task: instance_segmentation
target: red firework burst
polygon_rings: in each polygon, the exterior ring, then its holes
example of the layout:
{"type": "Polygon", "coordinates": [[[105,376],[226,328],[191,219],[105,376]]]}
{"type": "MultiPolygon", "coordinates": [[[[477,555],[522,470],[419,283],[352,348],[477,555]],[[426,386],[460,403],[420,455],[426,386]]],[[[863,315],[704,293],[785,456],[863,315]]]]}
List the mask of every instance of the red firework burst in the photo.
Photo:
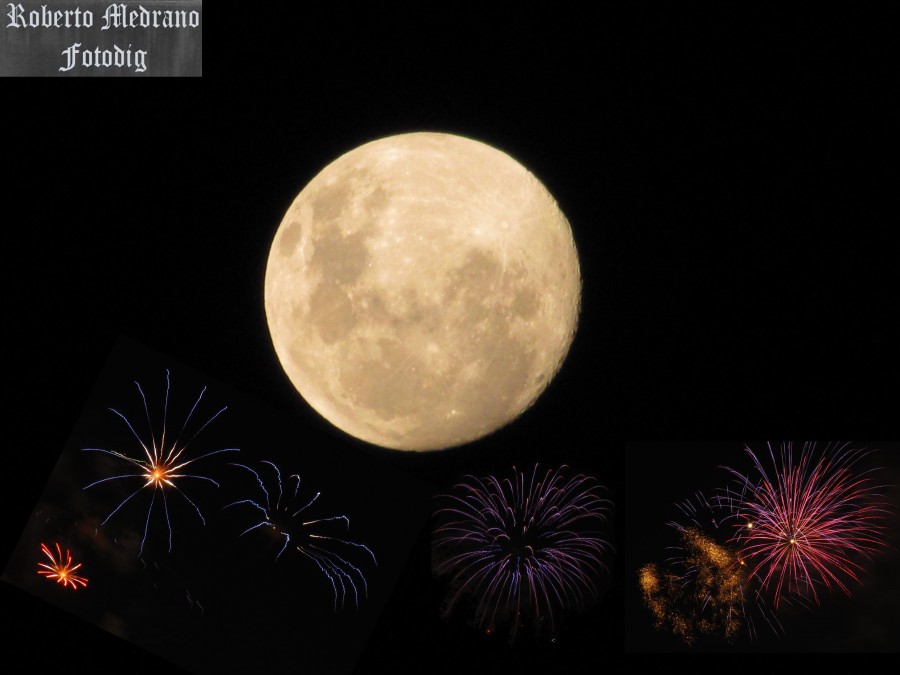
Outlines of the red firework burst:
{"type": "Polygon", "coordinates": [[[814,442],[804,442],[796,463],[791,442],[781,444],[778,460],[771,443],[767,444],[774,471],[768,471],[750,447],[744,448],[754,463],[757,474],[754,478],[727,468],[738,480],[738,487],[728,489],[728,495],[733,501],[736,531],[731,540],[737,544],[752,576],[760,580],[762,589],[773,594],[773,604],[777,608],[780,599],[789,595],[819,602],[817,587],[836,588],[851,596],[850,582],[859,582],[863,568],[860,562],[884,545],[886,505],[871,471],[858,470],[858,462],[870,452],[864,449],[848,449],[849,444],[828,444],[819,452],[814,442]]]}
{"type": "Polygon", "coordinates": [[[81,562],[73,566],[71,552],[67,549],[64,557],[58,542],[55,545],[58,556],[54,556],[52,552],[43,542],[41,548],[43,552],[50,560],[50,564],[38,563],[39,568],[37,573],[51,580],[55,580],[64,586],[71,586],[73,590],[87,586],[88,579],[73,573],[81,567],[81,562]]]}

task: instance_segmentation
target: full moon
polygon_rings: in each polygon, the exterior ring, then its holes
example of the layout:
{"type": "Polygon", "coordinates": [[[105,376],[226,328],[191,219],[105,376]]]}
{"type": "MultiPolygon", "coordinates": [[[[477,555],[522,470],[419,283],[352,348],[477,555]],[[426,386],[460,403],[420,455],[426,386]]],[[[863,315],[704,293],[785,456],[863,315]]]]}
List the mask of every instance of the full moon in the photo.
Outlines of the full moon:
{"type": "Polygon", "coordinates": [[[581,280],[577,253],[569,223],[546,188],[524,167],[504,152],[475,140],[442,133],[409,133],[375,140],[351,150],[325,167],[296,197],[279,226],[270,248],[265,277],[265,312],[275,352],[287,376],[304,399],[334,426],[363,441],[397,450],[436,450],[472,442],[513,421],[532,405],[559,370],[575,335],[580,304],[581,280]]]}

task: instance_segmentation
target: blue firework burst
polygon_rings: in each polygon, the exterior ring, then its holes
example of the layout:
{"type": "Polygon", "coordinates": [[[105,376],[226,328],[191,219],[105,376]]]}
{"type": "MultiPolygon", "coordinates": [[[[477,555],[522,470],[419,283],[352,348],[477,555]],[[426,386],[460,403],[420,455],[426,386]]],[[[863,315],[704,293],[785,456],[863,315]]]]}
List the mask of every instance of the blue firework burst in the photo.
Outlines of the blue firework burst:
{"type": "Polygon", "coordinates": [[[460,597],[468,595],[476,600],[475,621],[489,633],[499,621],[511,621],[513,633],[525,616],[539,623],[547,616],[554,631],[554,612],[566,609],[583,607],[597,595],[599,573],[608,571],[605,559],[612,549],[601,533],[613,503],[599,495],[600,486],[594,478],[581,474],[568,478],[566,466],[540,473],[536,464],[529,475],[513,467],[511,478],[467,476],[455,485],[450,493],[439,497],[443,506],[436,511],[432,543],[434,572],[439,575],[450,575],[452,588],[445,614],[449,614],[460,597]]]}
{"type": "Polygon", "coordinates": [[[348,596],[352,596],[355,606],[359,607],[360,595],[368,597],[368,584],[362,568],[369,561],[377,567],[377,558],[368,546],[348,539],[342,534],[350,529],[350,518],[346,515],[316,516],[314,506],[321,495],[319,490],[310,496],[301,493],[301,477],[292,473],[283,484],[281,471],[273,462],[265,460],[260,462],[262,474],[249,466],[236,463],[230,465],[250,473],[258,484],[258,496],[235,501],[222,508],[241,507],[257,514],[259,520],[241,532],[240,537],[256,532],[267,534],[277,541],[278,552],[275,557],[276,563],[286,551],[292,550],[301,558],[316,567],[329,582],[333,590],[334,610],[344,606],[348,596]]]}

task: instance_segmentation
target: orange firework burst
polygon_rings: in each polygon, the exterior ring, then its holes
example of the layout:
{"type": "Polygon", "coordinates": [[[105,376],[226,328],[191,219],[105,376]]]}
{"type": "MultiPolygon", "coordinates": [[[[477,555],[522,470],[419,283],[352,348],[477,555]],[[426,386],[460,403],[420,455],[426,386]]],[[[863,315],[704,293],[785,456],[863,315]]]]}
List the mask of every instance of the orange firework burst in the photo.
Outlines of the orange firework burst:
{"type": "Polygon", "coordinates": [[[57,552],[56,558],[51,551],[46,545],[42,543],[41,548],[43,552],[50,560],[50,564],[42,563],[38,563],[39,567],[38,574],[42,575],[49,579],[54,579],[65,587],[70,585],[75,591],[80,587],[86,587],[89,580],[73,573],[81,567],[81,562],[73,566],[71,552],[67,549],[65,555],[65,562],[63,562],[64,556],[58,543],[55,544],[57,552]]]}
{"type": "Polygon", "coordinates": [[[238,448],[225,448],[188,459],[181,457],[191,442],[212,422],[228,408],[224,407],[210,417],[185,443],[181,439],[207,388],[202,389],[196,401],[188,414],[176,439],[167,443],[167,423],[169,402],[170,380],[170,371],[166,368],[166,393],[162,416],[161,433],[158,437],[154,431],[146,396],[139,382],[134,381],[142,399],[149,432],[147,437],[142,438],[135,429],[128,417],[115,409],[108,409],[123,420],[140,445],[145,457],[133,457],[118,451],[99,448],[81,448],[86,452],[97,452],[112,456],[136,467],[137,473],[119,475],[100,479],[85,486],[85,490],[100,484],[125,479],[141,478],[145,483],[126,497],[108,514],[101,524],[105,525],[117,512],[138,494],[150,489],[151,495],[138,556],[142,554],[149,530],[151,514],[159,496],[162,502],[169,533],[168,550],[172,551],[172,523],[170,519],[167,494],[177,493],[193,507],[204,526],[206,521],[199,507],[178,485],[182,479],[201,480],[219,487],[218,482],[206,476],[182,472],[184,468],[204,458],[226,452],[237,452],[238,448]]]}

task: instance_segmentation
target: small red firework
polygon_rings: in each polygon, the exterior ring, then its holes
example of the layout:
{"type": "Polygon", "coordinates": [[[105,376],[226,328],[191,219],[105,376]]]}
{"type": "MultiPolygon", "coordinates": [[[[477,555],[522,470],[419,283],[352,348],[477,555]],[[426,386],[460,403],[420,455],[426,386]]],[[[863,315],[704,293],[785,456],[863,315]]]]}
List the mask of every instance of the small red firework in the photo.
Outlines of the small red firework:
{"type": "Polygon", "coordinates": [[[65,587],[69,585],[75,590],[80,587],[86,587],[89,580],[73,573],[81,567],[81,562],[73,566],[71,553],[67,548],[65,556],[65,562],[63,562],[63,555],[60,546],[56,542],[57,557],[55,557],[51,551],[46,545],[42,543],[41,548],[43,552],[50,560],[50,564],[42,563],[38,563],[39,567],[38,574],[42,575],[49,579],[54,579],[65,587]]]}

